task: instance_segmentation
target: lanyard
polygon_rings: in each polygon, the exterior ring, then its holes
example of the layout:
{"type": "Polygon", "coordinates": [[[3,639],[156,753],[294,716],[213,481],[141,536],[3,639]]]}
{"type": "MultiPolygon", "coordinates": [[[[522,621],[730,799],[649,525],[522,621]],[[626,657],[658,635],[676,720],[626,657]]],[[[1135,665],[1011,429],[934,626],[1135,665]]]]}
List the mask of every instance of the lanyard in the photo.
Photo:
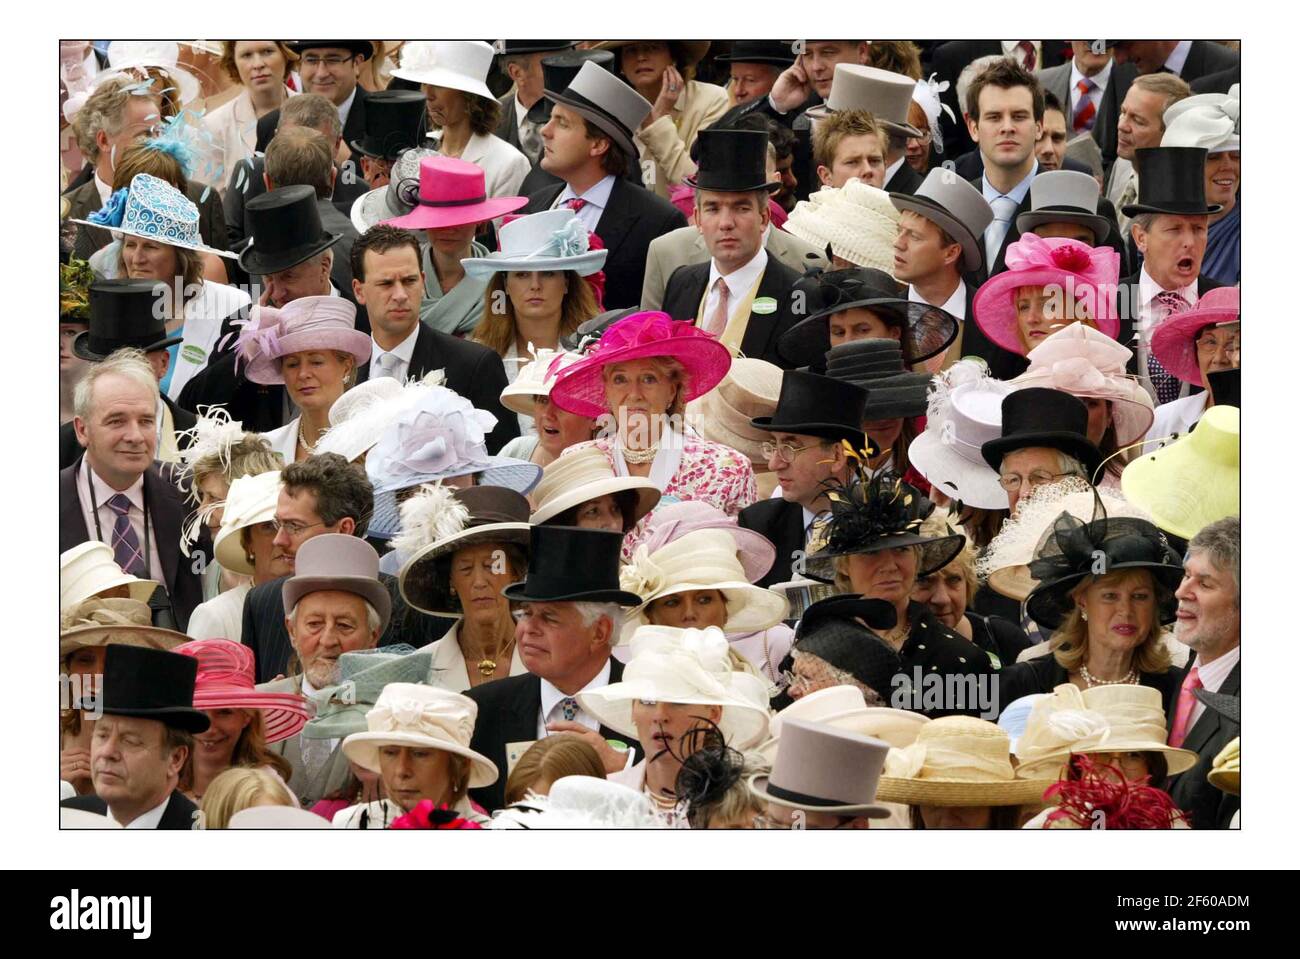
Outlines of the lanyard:
{"type": "MultiPolygon", "coordinates": [[[[151,580],[150,523],[149,516],[147,484],[142,483],[142,496],[144,520],[144,539],[143,544],[144,554],[145,574],[143,578],[151,580]]],[[[91,469],[87,460],[83,457],[86,467],[86,480],[96,531],[96,537],[100,542],[104,542],[98,509],[98,505],[91,478],[91,469]]]]}

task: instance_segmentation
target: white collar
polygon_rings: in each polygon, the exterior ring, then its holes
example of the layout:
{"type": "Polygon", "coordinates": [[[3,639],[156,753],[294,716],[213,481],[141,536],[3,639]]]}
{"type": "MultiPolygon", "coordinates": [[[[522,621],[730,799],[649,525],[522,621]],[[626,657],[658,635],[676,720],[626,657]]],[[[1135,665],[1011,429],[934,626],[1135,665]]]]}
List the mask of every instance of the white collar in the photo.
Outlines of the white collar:
{"type": "Polygon", "coordinates": [[[338,111],[341,125],[346,126],[347,120],[356,97],[359,84],[358,84],[346,100],[338,107],[338,111]]]}
{"type": "Polygon", "coordinates": [[[110,186],[103,181],[96,172],[94,175],[94,182],[100,197],[101,202],[101,206],[106,204],[112,192],[110,186]]]}
{"type": "Polygon", "coordinates": [[[1167,69],[1179,77],[1185,65],[1193,40],[1181,40],[1173,49],[1163,65],[1167,69]]]}
{"type": "MultiPolygon", "coordinates": [[[[1110,58],[1104,67],[1095,75],[1088,78],[1098,90],[1104,91],[1108,83],[1114,60],[1110,58]]],[[[1084,75],[1078,68],[1077,63],[1071,60],[1071,90],[1077,88],[1079,81],[1084,79],[1084,75]]]]}
{"type": "MultiPolygon", "coordinates": [[[[1010,55],[1014,55],[1023,41],[1017,40],[1004,40],[999,42],[1005,54],[1010,55]]],[[[1034,47],[1036,51],[1039,47],[1041,43],[1034,41],[1029,41],[1034,47]]]]}
{"type": "Polygon", "coordinates": [[[905,152],[899,159],[886,167],[884,175],[884,184],[888,184],[901,167],[907,161],[905,152]]]}
{"type": "Polygon", "coordinates": [[[558,198],[556,206],[562,206],[568,199],[579,198],[584,199],[588,204],[603,210],[607,206],[616,178],[612,175],[607,175],[581,195],[575,193],[572,187],[566,183],[565,187],[558,198]]]}
{"type": "Polygon", "coordinates": [[[518,129],[522,129],[527,117],[529,109],[523,105],[516,94],[512,99],[516,117],[518,129]]]}
{"type": "Polygon", "coordinates": [[[128,489],[119,491],[113,488],[97,474],[91,466],[87,457],[83,455],[86,471],[90,475],[95,495],[96,502],[102,507],[108,499],[120,492],[127,496],[133,507],[143,512],[143,473],[128,489]]]}
{"type": "MultiPolygon", "coordinates": [[[[1142,306],[1147,308],[1163,289],[1147,272],[1144,264],[1140,270],[1139,287],[1142,306]]],[[[1178,292],[1191,306],[1195,306],[1198,300],[1197,287],[1197,281],[1195,281],[1183,288],[1171,292],[1178,292]]]]}
{"type": "Polygon", "coordinates": [[[1198,661],[1194,664],[1203,688],[1210,692],[1217,692],[1226,680],[1231,672],[1240,662],[1240,644],[1226,653],[1207,663],[1203,664],[1198,661]]]}
{"type": "MultiPolygon", "coordinates": [[[[170,791],[160,804],[138,816],[129,823],[121,824],[125,829],[157,829],[172,795],[170,791]]],[[[117,821],[109,808],[109,817],[117,821]]]]}
{"type": "MultiPolygon", "coordinates": [[[[760,246],[755,256],[743,266],[724,277],[730,299],[734,301],[747,295],[750,289],[755,286],[766,267],[768,260],[768,255],[764,247],[760,246]]],[[[711,259],[707,290],[711,291],[721,276],[715,261],[711,259]]]]}
{"type": "Polygon", "coordinates": [[[918,293],[914,285],[909,285],[908,292],[908,301],[916,303],[926,303],[931,306],[938,306],[958,319],[964,320],[966,307],[966,286],[963,279],[959,278],[957,288],[944,304],[930,304],[918,293]]]}
{"type": "MultiPolygon", "coordinates": [[[[570,697],[551,684],[548,680],[541,678],[541,709],[543,720],[550,715],[555,706],[563,700],[570,697]]],[[[599,673],[579,691],[573,694],[573,698],[577,697],[580,693],[604,687],[610,684],[611,666],[608,659],[599,673]]]]}
{"type": "Polygon", "coordinates": [[[420,329],[420,324],[418,319],[410,334],[392,350],[386,351],[381,348],[377,342],[372,339],[372,346],[371,363],[375,365],[381,355],[386,352],[396,356],[409,366],[411,362],[415,345],[420,329]]]}

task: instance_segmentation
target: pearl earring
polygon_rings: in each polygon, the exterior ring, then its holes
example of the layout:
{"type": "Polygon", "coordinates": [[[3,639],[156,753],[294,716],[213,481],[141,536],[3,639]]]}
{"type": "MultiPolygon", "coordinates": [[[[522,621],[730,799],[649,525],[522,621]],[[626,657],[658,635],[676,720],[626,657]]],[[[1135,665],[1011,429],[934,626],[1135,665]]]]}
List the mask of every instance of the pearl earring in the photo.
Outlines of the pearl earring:
{"type": "Polygon", "coordinates": [[[1081,608],[1081,619],[1086,622],[1088,619],[1086,608],[1081,608]]]}

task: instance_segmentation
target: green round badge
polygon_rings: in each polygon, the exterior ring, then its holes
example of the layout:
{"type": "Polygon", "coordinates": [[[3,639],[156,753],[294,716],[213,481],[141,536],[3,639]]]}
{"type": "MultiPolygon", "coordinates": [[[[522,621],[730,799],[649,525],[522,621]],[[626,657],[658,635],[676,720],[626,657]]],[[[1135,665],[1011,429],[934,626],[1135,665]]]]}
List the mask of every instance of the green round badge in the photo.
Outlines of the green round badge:
{"type": "Polygon", "coordinates": [[[182,347],[181,354],[182,358],[186,361],[197,365],[201,365],[205,362],[206,356],[206,351],[200,347],[190,344],[182,347]]]}
{"type": "Polygon", "coordinates": [[[770,297],[762,297],[755,299],[750,312],[761,315],[767,315],[775,313],[778,309],[778,305],[775,299],[770,297]]]}

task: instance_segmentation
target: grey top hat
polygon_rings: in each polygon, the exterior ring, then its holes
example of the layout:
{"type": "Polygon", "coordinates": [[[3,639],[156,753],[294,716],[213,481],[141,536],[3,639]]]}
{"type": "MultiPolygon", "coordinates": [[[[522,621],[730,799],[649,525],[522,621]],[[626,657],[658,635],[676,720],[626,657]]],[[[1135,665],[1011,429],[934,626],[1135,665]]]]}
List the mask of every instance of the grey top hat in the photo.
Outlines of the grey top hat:
{"type": "Polygon", "coordinates": [[[872,67],[857,64],[839,63],[835,67],[830,94],[826,102],[808,109],[807,115],[817,120],[836,112],[856,110],[870,112],[891,136],[918,137],[923,134],[908,122],[909,109],[916,86],[915,81],[903,75],[872,67]]]}
{"type": "Polygon", "coordinates": [[[782,724],[779,744],[771,774],[754,776],[749,783],[751,791],[760,799],[789,808],[857,817],[884,818],[891,814],[887,808],[876,803],[876,791],[889,747],[885,742],[831,726],[787,718],[782,724]]]}
{"type": "Polygon", "coordinates": [[[311,739],[336,739],[367,730],[366,713],[373,707],[384,687],[391,683],[426,683],[429,679],[433,661],[433,651],[428,647],[418,651],[406,643],[391,646],[342,653],[339,658],[339,684],[319,690],[313,698],[316,708],[315,716],[303,727],[302,736],[311,739]]]}
{"type": "Polygon", "coordinates": [[[374,548],[362,538],[344,534],[328,533],[312,537],[299,548],[295,558],[295,574],[284,581],[282,588],[283,607],[287,616],[301,599],[309,593],[328,590],[350,592],[360,596],[376,610],[380,617],[380,636],[386,629],[391,615],[392,599],[387,587],[378,580],[379,558],[374,548]]]}
{"type": "Polygon", "coordinates": [[[594,124],[607,134],[632,158],[639,154],[632,137],[652,108],[651,104],[628,84],[590,60],[583,65],[567,88],[562,91],[544,90],[544,96],[573,110],[594,124]]]}
{"type": "Polygon", "coordinates": [[[934,222],[961,244],[964,255],[964,269],[969,272],[977,271],[982,266],[984,253],[980,238],[993,219],[993,211],[979,190],[951,170],[936,168],[931,170],[915,194],[891,193],[891,199],[897,210],[914,212],[934,222]]]}
{"type": "Polygon", "coordinates": [[[1066,170],[1057,170],[1038,174],[1033,180],[1030,189],[1032,210],[1019,215],[1016,220],[1017,228],[1022,234],[1035,231],[1036,227],[1044,223],[1061,222],[1075,223],[1089,228],[1094,233],[1096,245],[1102,243],[1110,233],[1109,220],[1096,214],[1101,189],[1095,178],[1085,173],[1066,170]]]}

